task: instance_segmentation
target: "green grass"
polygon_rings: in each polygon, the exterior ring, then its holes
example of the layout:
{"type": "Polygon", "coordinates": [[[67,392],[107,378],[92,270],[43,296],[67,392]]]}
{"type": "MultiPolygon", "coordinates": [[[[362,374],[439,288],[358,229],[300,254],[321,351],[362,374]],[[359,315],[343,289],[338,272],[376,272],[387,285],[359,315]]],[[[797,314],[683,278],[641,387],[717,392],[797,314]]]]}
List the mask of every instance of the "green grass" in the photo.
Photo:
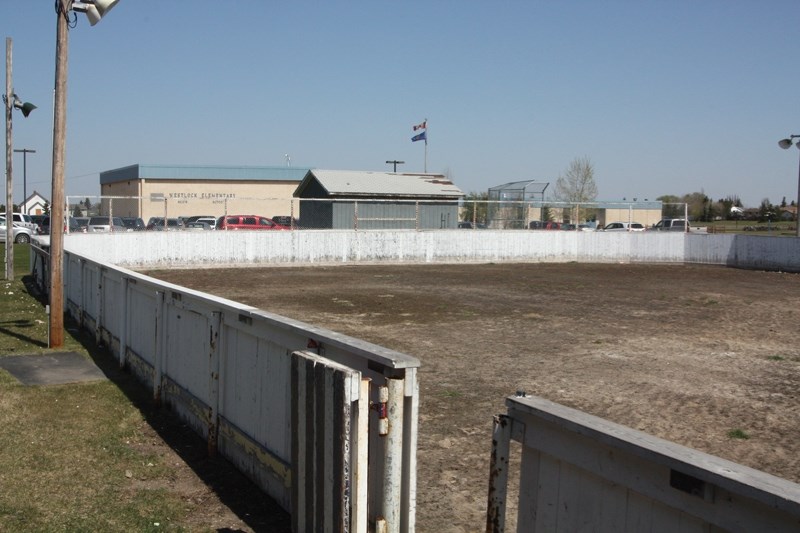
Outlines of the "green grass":
{"type": "Polygon", "coordinates": [[[761,222],[749,220],[727,221],[701,222],[692,223],[692,226],[708,227],[709,231],[715,230],[724,233],[769,236],[796,236],[795,221],[785,222],[771,222],[769,225],[765,222],[761,222]],[[759,228],[759,231],[746,231],[744,227],[759,228]]]}
{"type": "Polygon", "coordinates": [[[726,435],[731,439],[735,439],[746,440],[750,438],[749,434],[743,430],[738,428],[736,428],[729,431],[726,435]]]}
{"type": "MultiPolygon", "coordinates": [[[[49,319],[41,302],[32,296],[33,288],[30,283],[29,268],[30,245],[16,244],[14,248],[15,278],[12,282],[5,279],[5,263],[3,263],[3,275],[0,284],[0,356],[7,355],[41,353],[48,351],[48,339],[49,319]]],[[[75,351],[83,350],[81,343],[72,336],[66,334],[64,350],[75,351]]],[[[5,248],[3,244],[0,248],[1,255],[5,258],[5,248]]]]}
{"type": "MultiPolygon", "coordinates": [[[[127,382],[108,381],[44,387],[24,386],[5,371],[0,371],[0,531],[178,531],[194,528],[184,525],[195,504],[186,503],[180,495],[167,489],[175,475],[174,466],[151,452],[152,432],[135,401],[137,386],[128,375],[127,382]]],[[[15,280],[0,282],[0,357],[18,354],[47,353],[47,318],[43,304],[27,291],[29,246],[15,245],[15,280]]],[[[80,337],[68,324],[64,349],[81,353],[98,361],[109,360],[108,354],[97,352],[91,339],[80,337]]]]}

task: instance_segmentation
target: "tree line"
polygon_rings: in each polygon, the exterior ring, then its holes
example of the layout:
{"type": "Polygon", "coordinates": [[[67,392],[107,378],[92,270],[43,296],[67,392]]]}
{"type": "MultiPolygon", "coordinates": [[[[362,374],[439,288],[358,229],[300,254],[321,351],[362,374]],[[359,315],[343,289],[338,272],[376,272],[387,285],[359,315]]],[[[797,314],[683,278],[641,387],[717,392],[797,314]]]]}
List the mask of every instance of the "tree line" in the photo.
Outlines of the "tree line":
{"type": "MultiPolygon", "coordinates": [[[[714,201],[702,191],[681,195],[664,195],[655,199],[662,202],[662,217],[667,218],[683,218],[687,212],[691,220],[702,222],[710,222],[716,220],[757,220],[763,222],[787,219],[791,220],[797,217],[797,209],[787,210],[789,206],[796,207],[795,201],[787,203],[785,196],[779,205],[774,205],[765,197],[758,208],[745,209],[739,197],[734,194],[714,201]]],[[[576,204],[596,202],[597,198],[597,187],[594,176],[594,167],[587,155],[574,159],[556,181],[554,192],[554,201],[576,204]]],[[[489,194],[480,192],[470,192],[465,196],[463,218],[467,220],[485,223],[487,218],[489,194]]],[[[594,211],[590,208],[581,208],[580,213],[573,213],[579,221],[592,219],[594,211]]],[[[548,220],[550,209],[542,208],[542,220],[548,220]]]]}

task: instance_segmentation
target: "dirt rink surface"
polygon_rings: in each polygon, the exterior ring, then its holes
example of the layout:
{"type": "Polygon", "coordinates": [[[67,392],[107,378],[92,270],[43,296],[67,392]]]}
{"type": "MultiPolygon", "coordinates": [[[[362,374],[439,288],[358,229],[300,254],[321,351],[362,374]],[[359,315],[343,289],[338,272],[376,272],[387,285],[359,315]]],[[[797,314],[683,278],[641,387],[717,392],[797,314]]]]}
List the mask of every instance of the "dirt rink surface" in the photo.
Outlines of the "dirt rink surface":
{"type": "Polygon", "coordinates": [[[418,531],[467,532],[484,530],[493,414],[505,412],[504,398],[520,390],[800,483],[800,349],[797,342],[800,319],[800,275],[703,266],[604,264],[524,264],[314,266],[157,271],[150,275],[340,332],[415,356],[421,360],[418,462],[417,523],[418,531]],[[728,436],[734,429],[748,434],[747,439],[728,436]]]}

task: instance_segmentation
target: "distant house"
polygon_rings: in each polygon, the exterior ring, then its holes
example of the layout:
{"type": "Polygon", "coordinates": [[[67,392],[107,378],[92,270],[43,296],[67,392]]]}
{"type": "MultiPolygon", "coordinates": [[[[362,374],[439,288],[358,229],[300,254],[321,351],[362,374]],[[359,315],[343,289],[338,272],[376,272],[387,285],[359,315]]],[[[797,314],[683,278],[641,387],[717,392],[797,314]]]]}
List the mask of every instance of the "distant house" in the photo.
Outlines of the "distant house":
{"type": "Polygon", "coordinates": [[[294,193],[295,197],[300,198],[300,224],[303,228],[324,229],[456,229],[458,222],[458,201],[465,195],[451,180],[440,174],[426,174],[312,169],[308,171],[294,193]]]}
{"type": "Polygon", "coordinates": [[[26,198],[20,208],[22,212],[31,215],[43,215],[46,211],[46,206],[49,206],[49,201],[37,192],[35,191],[26,198]]]}
{"type": "Polygon", "coordinates": [[[780,208],[780,213],[779,215],[781,220],[786,221],[791,221],[797,219],[797,206],[788,205],[780,208]]]}

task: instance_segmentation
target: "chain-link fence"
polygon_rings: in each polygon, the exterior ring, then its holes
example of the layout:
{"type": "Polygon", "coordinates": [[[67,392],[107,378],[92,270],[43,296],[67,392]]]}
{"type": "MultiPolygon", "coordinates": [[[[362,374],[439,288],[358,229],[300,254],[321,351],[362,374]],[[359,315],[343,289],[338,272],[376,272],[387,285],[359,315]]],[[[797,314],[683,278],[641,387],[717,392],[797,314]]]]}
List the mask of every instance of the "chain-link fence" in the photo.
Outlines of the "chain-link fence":
{"type": "Polygon", "coordinates": [[[650,228],[663,218],[687,218],[687,204],[664,204],[660,202],[593,202],[577,203],[542,201],[430,200],[353,198],[331,198],[321,199],[287,198],[229,197],[223,194],[198,197],[187,192],[147,197],[123,196],[68,197],[67,211],[74,217],[100,216],[141,219],[144,226],[154,225],[170,226],[164,221],[185,221],[201,219],[212,226],[221,217],[245,216],[271,219],[283,226],[295,229],[406,230],[452,229],[463,228],[507,230],[601,228],[612,222],[638,223],[650,228]]]}

